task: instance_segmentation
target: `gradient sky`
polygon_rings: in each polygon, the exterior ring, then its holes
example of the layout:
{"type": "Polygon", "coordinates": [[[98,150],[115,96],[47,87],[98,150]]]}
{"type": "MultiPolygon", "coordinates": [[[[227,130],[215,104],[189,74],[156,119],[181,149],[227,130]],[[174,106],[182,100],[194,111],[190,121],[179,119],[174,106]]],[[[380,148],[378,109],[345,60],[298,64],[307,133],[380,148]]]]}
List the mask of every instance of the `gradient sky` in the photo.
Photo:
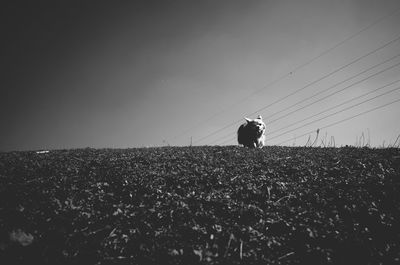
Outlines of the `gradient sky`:
{"type": "MultiPolygon", "coordinates": [[[[223,144],[236,144],[235,135],[240,122],[200,141],[204,137],[281,98],[400,36],[400,12],[387,16],[400,8],[400,0],[366,0],[218,1],[191,1],[185,0],[147,1],[28,1],[3,4],[1,9],[2,27],[0,117],[0,151],[98,147],[118,148],[169,145],[190,145],[191,138],[194,145],[223,144]],[[383,20],[305,66],[289,74],[293,70],[376,21],[386,16],[383,20]],[[285,75],[279,82],[262,90],[269,83],[285,75]]],[[[400,53],[400,41],[396,41],[382,49],[284,100],[258,113],[264,116],[267,124],[267,145],[274,145],[286,141],[285,145],[304,145],[309,137],[301,135],[400,98],[400,91],[397,90],[348,110],[273,139],[278,133],[268,134],[325,109],[394,81],[400,78],[400,66],[389,69],[336,95],[272,123],[270,122],[284,113],[268,118],[272,114],[281,111],[295,103],[400,53]]],[[[348,144],[353,145],[363,133],[375,147],[394,142],[400,133],[400,101],[388,106],[320,131],[320,138],[334,138],[337,146],[348,144]]],[[[337,90],[399,62],[398,57],[331,90],[337,90]]],[[[400,86],[398,83],[314,118],[320,117],[400,86]]],[[[304,125],[305,121],[287,129],[304,125]]]]}

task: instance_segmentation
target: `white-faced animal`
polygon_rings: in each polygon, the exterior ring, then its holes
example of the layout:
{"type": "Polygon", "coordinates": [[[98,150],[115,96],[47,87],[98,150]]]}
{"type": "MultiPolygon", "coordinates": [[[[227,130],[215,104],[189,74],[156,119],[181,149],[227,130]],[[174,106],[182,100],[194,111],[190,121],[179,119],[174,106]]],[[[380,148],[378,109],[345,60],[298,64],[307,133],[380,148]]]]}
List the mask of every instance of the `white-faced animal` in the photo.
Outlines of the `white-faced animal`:
{"type": "Polygon", "coordinates": [[[246,122],[240,126],[237,133],[238,137],[238,143],[244,146],[244,147],[255,148],[261,148],[264,146],[265,138],[265,134],[266,126],[262,119],[261,115],[260,114],[257,118],[253,120],[248,118],[245,118],[246,122]]]}

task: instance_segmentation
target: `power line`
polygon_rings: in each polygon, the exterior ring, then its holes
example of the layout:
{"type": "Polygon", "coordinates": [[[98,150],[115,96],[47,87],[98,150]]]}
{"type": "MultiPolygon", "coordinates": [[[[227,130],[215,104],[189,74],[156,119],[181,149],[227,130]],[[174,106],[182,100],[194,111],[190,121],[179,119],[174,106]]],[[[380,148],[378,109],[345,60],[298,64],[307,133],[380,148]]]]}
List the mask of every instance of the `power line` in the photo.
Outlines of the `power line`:
{"type": "Polygon", "coordinates": [[[376,52],[382,49],[399,40],[400,36],[396,38],[383,45],[364,55],[345,65],[340,67],[316,80],[315,80],[299,89],[298,89],[291,93],[279,99],[272,103],[253,112],[248,115],[253,115],[260,112],[260,111],[264,110],[269,107],[276,104],[293,95],[296,94],[301,91],[332,75],[355,63],[376,52]]]}
{"type": "Polygon", "coordinates": [[[400,8],[374,21],[365,27],[336,44],[314,57],[308,61],[296,67],[289,72],[281,76],[259,89],[253,92],[247,96],[235,102],[224,109],[212,115],[206,119],[192,127],[184,131],[178,135],[169,140],[174,140],[182,136],[196,128],[202,125],[225,112],[232,107],[238,104],[243,102],[262,91],[272,86],[286,78],[301,69],[337,48],[347,42],[364,32],[371,28],[382,21],[394,15],[399,12],[400,8]]]}
{"type": "MultiPolygon", "coordinates": [[[[276,112],[264,118],[265,119],[271,118],[272,117],[291,108],[304,102],[327,91],[344,83],[367,72],[384,64],[395,59],[396,58],[400,56],[400,54],[398,54],[384,61],[366,69],[359,73],[350,77],[327,88],[323,90],[319,91],[311,96],[297,102],[282,110],[276,112]]],[[[366,80],[364,79],[359,82],[366,80]]],[[[376,73],[379,74],[380,72],[376,73]]]]}
{"type": "Polygon", "coordinates": [[[316,122],[323,120],[327,118],[343,112],[353,108],[370,101],[377,98],[388,94],[400,89],[400,87],[398,87],[396,88],[391,90],[383,93],[374,97],[368,99],[358,103],[345,108],[325,116],[320,118],[304,124],[300,126],[290,130],[288,130],[276,136],[267,139],[265,140],[270,140],[275,139],[281,136],[286,134],[297,130],[305,127],[316,122]]]}
{"type": "MultiPolygon", "coordinates": [[[[248,116],[253,115],[271,106],[276,104],[293,95],[301,91],[310,86],[315,84],[320,81],[336,73],[353,64],[374,53],[386,47],[399,40],[400,36],[399,36],[394,39],[365,54],[350,62],[345,65],[340,67],[329,73],[315,80],[287,95],[251,113],[246,116],[248,116]]],[[[225,126],[199,139],[193,142],[196,143],[200,142],[203,140],[223,130],[239,123],[243,120],[241,119],[240,119],[225,126]]]]}
{"type": "Polygon", "coordinates": [[[378,75],[384,72],[400,65],[400,62],[396,64],[386,68],[378,72],[360,80],[349,85],[341,89],[331,93],[323,97],[308,104],[279,117],[269,122],[269,124],[273,123],[298,111],[308,107],[317,103],[325,99],[334,95],[362,82],[378,75]]]}
{"type": "MultiPolygon", "coordinates": [[[[360,113],[344,119],[338,121],[327,125],[319,128],[319,130],[321,130],[330,127],[357,117],[365,114],[382,108],[400,101],[400,99],[396,99],[398,100],[395,100],[385,104],[371,109],[360,113]]],[[[284,143],[309,134],[314,132],[316,130],[313,130],[306,133],[296,137],[294,137],[285,141],[281,142],[278,144],[276,145],[280,145],[284,143]]]]}
{"type": "Polygon", "coordinates": [[[326,109],[322,111],[312,115],[308,117],[290,124],[286,126],[280,128],[274,131],[269,132],[269,136],[270,135],[283,130],[297,124],[319,115],[326,112],[353,101],[373,93],[377,91],[387,87],[396,83],[400,82],[400,79],[383,86],[363,94],[359,96],[354,97],[341,103],[334,106],[326,109]]]}
{"type": "MultiPolygon", "coordinates": [[[[396,99],[398,100],[395,100],[385,104],[379,106],[360,113],[338,121],[319,128],[318,129],[318,130],[327,129],[325,128],[331,127],[338,124],[343,122],[357,117],[365,114],[382,108],[400,101],[400,99],[396,99]]],[[[299,137],[305,136],[316,131],[317,130],[313,130],[298,136],[297,136],[279,143],[279,144],[276,145],[280,145],[284,143],[295,139],[299,137]]],[[[396,90],[400,89],[400,87],[397,88],[392,90],[385,93],[383,94],[387,94],[396,90]]],[[[220,143],[220,145],[221,145],[227,142],[227,141],[220,143]]],[[[384,95],[382,94],[378,96],[377,97],[382,96],[384,95]]],[[[375,98],[377,98],[375,97],[370,99],[371,100],[375,98]]]]}
{"type": "MultiPolygon", "coordinates": [[[[299,121],[293,123],[281,128],[271,132],[268,134],[272,134],[280,131],[287,128],[304,121],[319,115],[328,111],[336,108],[343,105],[360,98],[377,91],[392,85],[396,83],[400,82],[400,79],[375,89],[362,95],[354,97],[351,99],[324,110],[316,114],[314,114],[310,116],[299,121]]],[[[271,140],[288,133],[293,131],[304,127],[315,122],[334,115],[338,113],[342,112],[348,109],[369,101],[376,98],[387,94],[399,89],[400,88],[395,88],[397,89],[394,89],[374,97],[359,103],[346,108],[317,120],[308,123],[298,127],[294,129],[289,130],[276,136],[272,137],[266,140],[271,140]]],[[[230,140],[226,140],[222,142],[219,144],[223,144],[228,142],[230,140]]],[[[218,138],[217,142],[222,139],[223,138],[218,138]]],[[[229,135],[225,135],[224,138],[225,138],[229,135]]]]}
{"type": "MultiPolygon", "coordinates": [[[[306,105],[296,109],[284,115],[283,115],[276,119],[269,122],[267,123],[270,124],[288,116],[310,106],[347,89],[364,81],[382,73],[399,65],[400,65],[400,63],[396,63],[398,64],[393,65],[375,73],[367,77],[353,83],[337,91],[331,93],[326,96],[312,102],[306,105]]],[[[399,56],[400,56],[400,54],[397,55],[392,57],[391,58],[373,66],[359,73],[336,84],[316,93],[313,95],[305,99],[299,101],[285,109],[286,110],[316,96],[333,88],[360,75],[387,62],[392,60],[399,56]]],[[[226,137],[228,135],[224,135],[226,136],[220,137],[210,143],[211,144],[212,144],[226,137]]],[[[267,118],[275,115],[276,113],[275,114],[268,116],[267,118]]],[[[285,111],[283,110],[278,112],[276,112],[279,113],[285,111]]]]}

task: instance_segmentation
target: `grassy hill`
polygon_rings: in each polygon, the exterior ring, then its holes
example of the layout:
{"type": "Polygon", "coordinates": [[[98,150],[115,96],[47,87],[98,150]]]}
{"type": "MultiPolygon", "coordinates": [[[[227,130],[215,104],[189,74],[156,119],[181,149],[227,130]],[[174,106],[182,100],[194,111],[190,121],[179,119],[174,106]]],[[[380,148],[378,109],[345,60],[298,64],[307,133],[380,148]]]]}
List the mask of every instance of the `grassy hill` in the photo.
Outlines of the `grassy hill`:
{"type": "Polygon", "coordinates": [[[387,264],[400,263],[400,149],[275,147],[266,147],[260,150],[231,147],[176,147],[125,149],[93,149],[55,150],[47,153],[25,152],[0,153],[0,264],[387,264]]]}

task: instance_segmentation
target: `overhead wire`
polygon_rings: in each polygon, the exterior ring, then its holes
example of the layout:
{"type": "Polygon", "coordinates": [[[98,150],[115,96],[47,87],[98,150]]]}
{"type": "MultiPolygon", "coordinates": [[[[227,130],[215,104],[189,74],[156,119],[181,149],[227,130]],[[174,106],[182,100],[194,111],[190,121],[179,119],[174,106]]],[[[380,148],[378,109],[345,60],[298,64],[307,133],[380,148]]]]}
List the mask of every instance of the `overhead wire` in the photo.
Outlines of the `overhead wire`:
{"type": "MultiPolygon", "coordinates": [[[[303,128],[316,122],[320,121],[338,114],[353,108],[370,101],[383,96],[391,93],[395,91],[400,90],[400,87],[398,87],[393,89],[363,101],[340,110],[320,118],[307,123],[293,129],[288,130],[280,134],[266,139],[266,141],[269,141],[280,137],[286,134],[297,130],[303,128]]],[[[396,81],[378,88],[374,90],[357,97],[352,98],[352,99],[342,103],[334,106],[318,113],[310,116],[302,120],[303,121],[307,120],[314,117],[345,104],[366,95],[394,84],[400,82],[400,80],[396,80],[396,81]]],[[[230,137],[229,139],[219,144],[220,145],[226,144],[228,142],[232,140],[230,137]]],[[[298,123],[300,122],[297,122],[290,125],[291,126],[298,123]]]]}
{"type": "MultiPolygon", "coordinates": [[[[388,103],[378,106],[368,110],[349,117],[332,123],[325,126],[319,127],[318,130],[322,130],[333,126],[338,124],[352,119],[373,111],[377,110],[395,103],[400,102],[400,99],[398,99],[388,103]]],[[[294,137],[292,138],[279,143],[276,145],[282,145],[282,144],[295,139],[301,137],[308,135],[311,133],[315,132],[317,130],[313,130],[296,137],[294,137]]]]}
{"type": "Polygon", "coordinates": [[[341,106],[361,98],[378,91],[383,89],[396,83],[400,82],[400,79],[380,87],[368,92],[363,94],[359,96],[354,97],[341,103],[334,106],[328,108],[315,114],[314,114],[303,119],[290,124],[280,128],[273,131],[268,132],[269,136],[270,135],[283,130],[284,129],[288,128],[297,124],[305,121],[309,119],[317,116],[324,113],[341,106]]]}
{"type": "Polygon", "coordinates": [[[315,104],[319,102],[343,91],[349,88],[361,83],[386,71],[396,67],[400,65],[400,62],[399,62],[380,71],[369,76],[342,88],[325,96],[306,105],[296,109],[292,111],[273,120],[269,121],[269,124],[273,123],[292,114],[297,112],[298,111],[308,107],[315,104]]]}
{"type": "Polygon", "coordinates": [[[300,88],[285,96],[253,112],[247,115],[253,115],[258,113],[263,110],[284,100],[289,97],[294,95],[303,90],[327,78],[338,72],[351,65],[355,63],[380,50],[385,48],[395,42],[399,40],[400,40],[400,36],[398,36],[398,37],[390,41],[384,45],[375,49],[368,53],[354,60],[349,63],[344,65],[325,75],[300,88]]]}
{"type": "MultiPolygon", "coordinates": [[[[378,106],[349,117],[340,120],[318,128],[317,130],[314,129],[303,134],[278,143],[277,145],[280,145],[286,142],[297,139],[297,138],[305,136],[317,131],[318,130],[319,131],[333,126],[338,124],[349,120],[360,116],[371,112],[382,108],[395,103],[400,102],[400,99],[398,99],[388,103],[378,106]]],[[[392,90],[385,93],[384,94],[387,94],[400,89],[400,87],[396,87],[398,88],[392,90]]],[[[382,94],[380,95],[368,100],[371,100],[380,96],[384,96],[382,94]]],[[[226,142],[219,144],[222,145],[226,142]]],[[[270,138],[269,140],[273,139],[274,138],[270,138]]],[[[356,104],[358,105],[362,104],[361,102],[360,104],[356,104]]],[[[341,111],[342,112],[345,110],[341,111]]]]}
{"type": "MultiPolygon", "coordinates": [[[[364,81],[369,79],[378,75],[399,65],[400,63],[390,66],[367,77],[353,83],[337,91],[331,93],[325,96],[306,105],[296,109],[271,121],[267,122],[270,124],[282,119],[294,113],[296,113],[300,110],[304,109],[325,99],[345,90],[364,81]]],[[[293,104],[285,109],[286,110],[291,108],[320,94],[329,90],[354,78],[386,63],[400,56],[400,53],[394,56],[363,71],[346,79],[331,86],[312,95],[308,97],[293,104]]],[[[226,138],[227,134],[209,143],[212,144],[222,139],[226,138]]],[[[280,113],[284,111],[284,110],[275,113],[271,115],[266,118],[262,118],[265,120],[275,115],[276,113],[280,113]]]]}
{"type": "MultiPolygon", "coordinates": [[[[356,74],[337,83],[325,89],[321,90],[316,93],[289,106],[281,110],[264,117],[264,119],[268,119],[291,108],[300,104],[325,92],[342,84],[363,74],[386,63],[391,61],[399,57],[400,57],[400,54],[396,54],[396,55],[379,63],[372,66],[356,74]]],[[[381,73],[382,72],[378,72],[377,74],[381,73]]],[[[365,80],[360,80],[362,81],[366,80],[364,79],[365,80]]]]}
{"type": "MultiPolygon", "coordinates": [[[[333,71],[317,79],[298,89],[279,99],[249,114],[248,115],[248,116],[253,115],[273,105],[274,105],[303,90],[334,74],[359,61],[376,52],[385,48],[395,42],[399,40],[400,40],[400,36],[398,36],[390,41],[367,53],[346,64],[343,66],[339,67],[333,71]]],[[[194,141],[194,143],[198,143],[209,137],[218,133],[228,128],[241,122],[243,120],[241,119],[228,124],[225,126],[201,138],[194,141]]]]}
{"type": "Polygon", "coordinates": [[[373,97],[366,100],[362,101],[358,103],[347,107],[325,116],[309,122],[302,125],[293,129],[288,130],[278,135],[266,139],[267,141],[278,138],[279,137],[286,134],[297,130],[305,127],[312,124],[325,119],[333,116],[353,108],[370,101],[388,94],[398,90],[400,89],[400,87],[396,87],[398,88],[393,89],[373,97]]]}
{"type": "Polygon", "coordinates": [[[212,115],[206,119],[189,128],[178,135],[174,137],[169,139],[169,141],[175,140],[181,137],[194,129],[199,127],[209,121],[225,112],[232,107],[238,104],[243,102],[262,91],[272,86],[290,76],[297,71],[312,63],[318,59],[334,50],[357,36],[383,21],[384,20],[394,15],[400,11],[400,7],[392,12],[389,13],[379,18],[360,30],[358,31],[327,49],[322,52],[304,63],[296,67],[287,73],[281,76],[259,89],[251,93],[247,96],[237,101],[220,111],[212,115]]]}

